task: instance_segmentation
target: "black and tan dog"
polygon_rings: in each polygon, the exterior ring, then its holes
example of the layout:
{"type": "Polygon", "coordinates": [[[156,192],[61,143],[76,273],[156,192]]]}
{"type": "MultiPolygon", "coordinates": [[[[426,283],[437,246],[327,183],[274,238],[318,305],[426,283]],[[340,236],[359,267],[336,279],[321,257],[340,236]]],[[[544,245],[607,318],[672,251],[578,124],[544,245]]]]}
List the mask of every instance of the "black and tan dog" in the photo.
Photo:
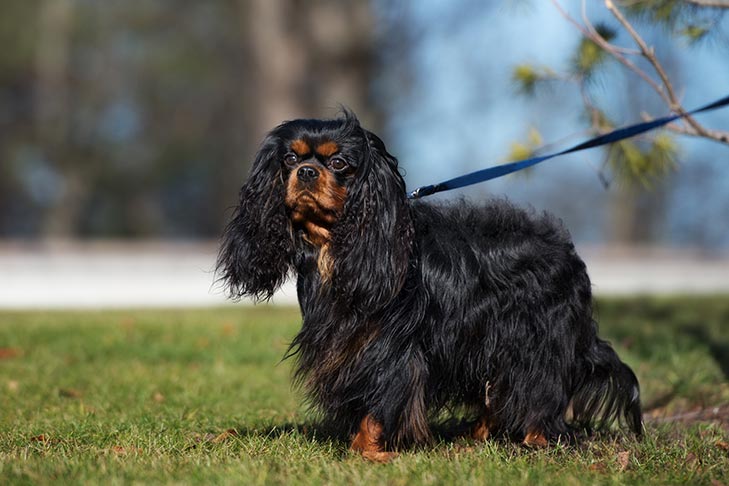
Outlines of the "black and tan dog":
{"type": "Polygon", "coordinates": [[[458,410],[473,421],[472,436],[482,439],[496,434],[537,446],[578,431],[603,426],[619,419],[640,435],[642,426],[637,378],[607,343],[599,338],[592,311],[590,280],[565,228],[549,215],[533,215],[501,201],[482,205],[459,203],[441,205],[408,201],[397,162],[378,137],[363,128],[350,112],[335,120],[296,120],[279,125],[265,139],[240,194],[240,204],[225,231],[217,271],[233,296],[269,297],[292,271],[296,274],[303,324],[289,351],[297,360],[296,377],[330,423],[352,438],[352,448],[375,460],[386,460],[394,449],[426,443],[431,439],[431,421],[445,410],[458,410]]]}

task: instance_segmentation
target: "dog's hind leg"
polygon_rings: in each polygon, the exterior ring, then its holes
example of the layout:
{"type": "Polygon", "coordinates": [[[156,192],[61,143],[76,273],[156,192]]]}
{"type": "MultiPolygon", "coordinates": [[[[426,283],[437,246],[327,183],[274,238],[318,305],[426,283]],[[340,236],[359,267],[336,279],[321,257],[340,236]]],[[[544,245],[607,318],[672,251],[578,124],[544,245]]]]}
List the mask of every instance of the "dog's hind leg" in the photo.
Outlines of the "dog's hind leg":
{"type": "Polygon", "coordinates": [[[480,407],[480,413],[478,419],[471,429],[471,437],[476,440],[480,440],[484,441],[488,439],[492,432],[494,425],[494,419],[491,407],[491,399],[490,394],[491,384],[487,381],[483,388],[483,392],[482,403],[480,407]]]}
{"type": "Polygon", "coordinates": [[[481,416],[473,427],[471,433],[471,438],[478,440],[486,440],[489,438],[491,426],[489,418],[486,416],[481,416]]]}

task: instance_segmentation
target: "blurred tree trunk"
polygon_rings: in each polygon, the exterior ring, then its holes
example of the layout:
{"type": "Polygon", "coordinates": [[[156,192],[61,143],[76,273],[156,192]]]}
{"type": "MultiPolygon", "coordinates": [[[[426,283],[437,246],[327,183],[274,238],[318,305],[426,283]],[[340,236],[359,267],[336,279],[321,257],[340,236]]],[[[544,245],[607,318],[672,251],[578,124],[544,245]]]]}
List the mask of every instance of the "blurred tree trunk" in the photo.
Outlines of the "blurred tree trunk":
{"type": "MultiPolygon", "coordinates": [[[[232,80],[238,85],[231,88],[230,109],[226,111],[228,133],[225,160],[218,182],[220,201],[216,203],[222,210],[236,203],[238,188],[245,178],[257,148],[266,133],[283,121],[299,118],[335,117],[341,105],[352,108],[366,126],[376,131],[381,128],[383,107],[369,98],[376,66],[374,21],[371,2],[322,0],[303,2],[299,0],[238,0],[237,5],[241,31],[235,59],[231,59],[233,73],[232,80]]],[[[229,216],[221,210],[220,227],[229,216]]]]}
{"type": "Polygon", "coordinates": [[[68,237],[73,235],[82,206],[84,181],[81,171],[74,169],[73,160],[69,160],[68,147],[70,108],[70,96],[68,67],[73,14],[73,2],[69,0],[45,0],[38,8],[38,34],[36,58],[35,114],[38,140],[44,151],[45,158],[50,161],[63,180],[58,199],[47,209],[41,228],[41,237],[68,237]]]}
{"type": "Polygon", "coordinates": [[[321,0],[311,4],[311,8],[307,9],[307,26],[303,33],[311,56],[311,67],[307,78],[309,84],[304,86],[305,93],[303,97],[308,111],[316,113],[338,109],[340,103],[354,110],[364,125],[378,133],[381,128],[383,107],[372,96],[372,81],[376,74],[378,58],[376,50],[375,21],[373,10],[373,2],[321,0]]]}
{"type": "Polygon", "coordinates": [[[374,46],[374,23],[371,2],[319,0],[304,3],[298,0],[241,0],[244,30],[249,33],[251,68],[248,78],[251,82],[252,123],[258,140],[269,130],[283,121],[301,117],[330,117],[335,115],[340,104],[354,109],[363,121],[374,130],[378,128],[381,110],[370,98],[370,88],[376,65],[374,46]]]}
{"type": "Polygon", "coordinates": [[[306,77],[310,62],[311,51],[301,31],[306,28],[301,21],[301,13],[309,8],[300,5],[294,0],[271,1],[267,0],[241,0],[247,7],[244,11],[244,32],[249,32],[250,58],[249,84],[253,134],[259,140],[263,137],[264,133],[285,120],[306,116],[299,87],[306,77]]]}

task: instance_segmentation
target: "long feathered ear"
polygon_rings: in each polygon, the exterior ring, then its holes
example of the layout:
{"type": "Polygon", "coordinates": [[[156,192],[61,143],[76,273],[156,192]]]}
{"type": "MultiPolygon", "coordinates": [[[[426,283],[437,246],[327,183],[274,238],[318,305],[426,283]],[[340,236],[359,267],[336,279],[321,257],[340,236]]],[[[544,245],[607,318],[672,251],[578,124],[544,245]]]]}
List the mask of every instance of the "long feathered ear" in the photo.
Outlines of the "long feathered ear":
{"type": "Polygon", "coordinates": [[[293,241],[289,222],[284,205],[285,191],[280,164],[276,157],[278,150],[276,137],[269,135],[264,142],[255,159],[249,179],[240,190],[239,204],[235,209],[232,219],[224,230],[215,272],[224,283],[229,294],[234,299],[248,294],[258,300],[268,299],[284,281],[291,267],[294,253],[293,241]]]}
{"type": "Polygon", "coordinates": [[[330,249],[333,262],[332,284],[338,299],[355,311],[370,313],[382,308],[397,295],[404,283],[412,250],[413,226],[406,198],[404,182],[397,169],[397,160],[387,152],[383,143],[377,136],[363,129],[348,116],[349,123],[356,123],[356,130],[364,138],[363,159],[355,178],[355,182],[349,190],[343,214],[333,229],[330,249]]]}

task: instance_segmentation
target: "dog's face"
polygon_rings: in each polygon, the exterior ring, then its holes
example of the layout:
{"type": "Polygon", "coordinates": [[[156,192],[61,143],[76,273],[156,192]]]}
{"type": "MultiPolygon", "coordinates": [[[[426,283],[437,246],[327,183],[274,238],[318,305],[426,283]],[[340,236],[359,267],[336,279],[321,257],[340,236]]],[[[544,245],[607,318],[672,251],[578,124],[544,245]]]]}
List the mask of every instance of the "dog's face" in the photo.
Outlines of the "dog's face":
{"type": "Polygon", "coordinates": [[[328,244],[331,237],[331,230],[343,214],[347,197],[348,189],[354,182],[358,169],[362,164],[362,145],[365,141],[350,134],[344,134],[339,130],[326,130],[324,126],[299,126],[294,122],[289,134],[280,141],[285,149],[281,162],[282,178],[286,181],[284,202],[295,231],[302,230],[307,241],[318,247],[322,247],[328,244]]]}
{"type": "Polygon", "coordinates": [[[345,117],[329,120],[294,120],[278,126],[265,138],[253,164],[250,177],[241,189],[239,207],[224,233],[217,270],[233,296],[252,295],[259,298],[268,298],[284,279],[296,261],[298,274],[306,274],[308,268],[297,255],[315,253],[320,261],[325,255],[327,273],[318,266],[321,282],[332,289],[337,300],[362,307],[378,308],[393,298],[404,280],[412,245],[413,229],[405,194],[404,182],[397,168],[397,160],[388,153],[383,143],[377,136],[362,128],[353,113],[345,112],[345,117]]]}

